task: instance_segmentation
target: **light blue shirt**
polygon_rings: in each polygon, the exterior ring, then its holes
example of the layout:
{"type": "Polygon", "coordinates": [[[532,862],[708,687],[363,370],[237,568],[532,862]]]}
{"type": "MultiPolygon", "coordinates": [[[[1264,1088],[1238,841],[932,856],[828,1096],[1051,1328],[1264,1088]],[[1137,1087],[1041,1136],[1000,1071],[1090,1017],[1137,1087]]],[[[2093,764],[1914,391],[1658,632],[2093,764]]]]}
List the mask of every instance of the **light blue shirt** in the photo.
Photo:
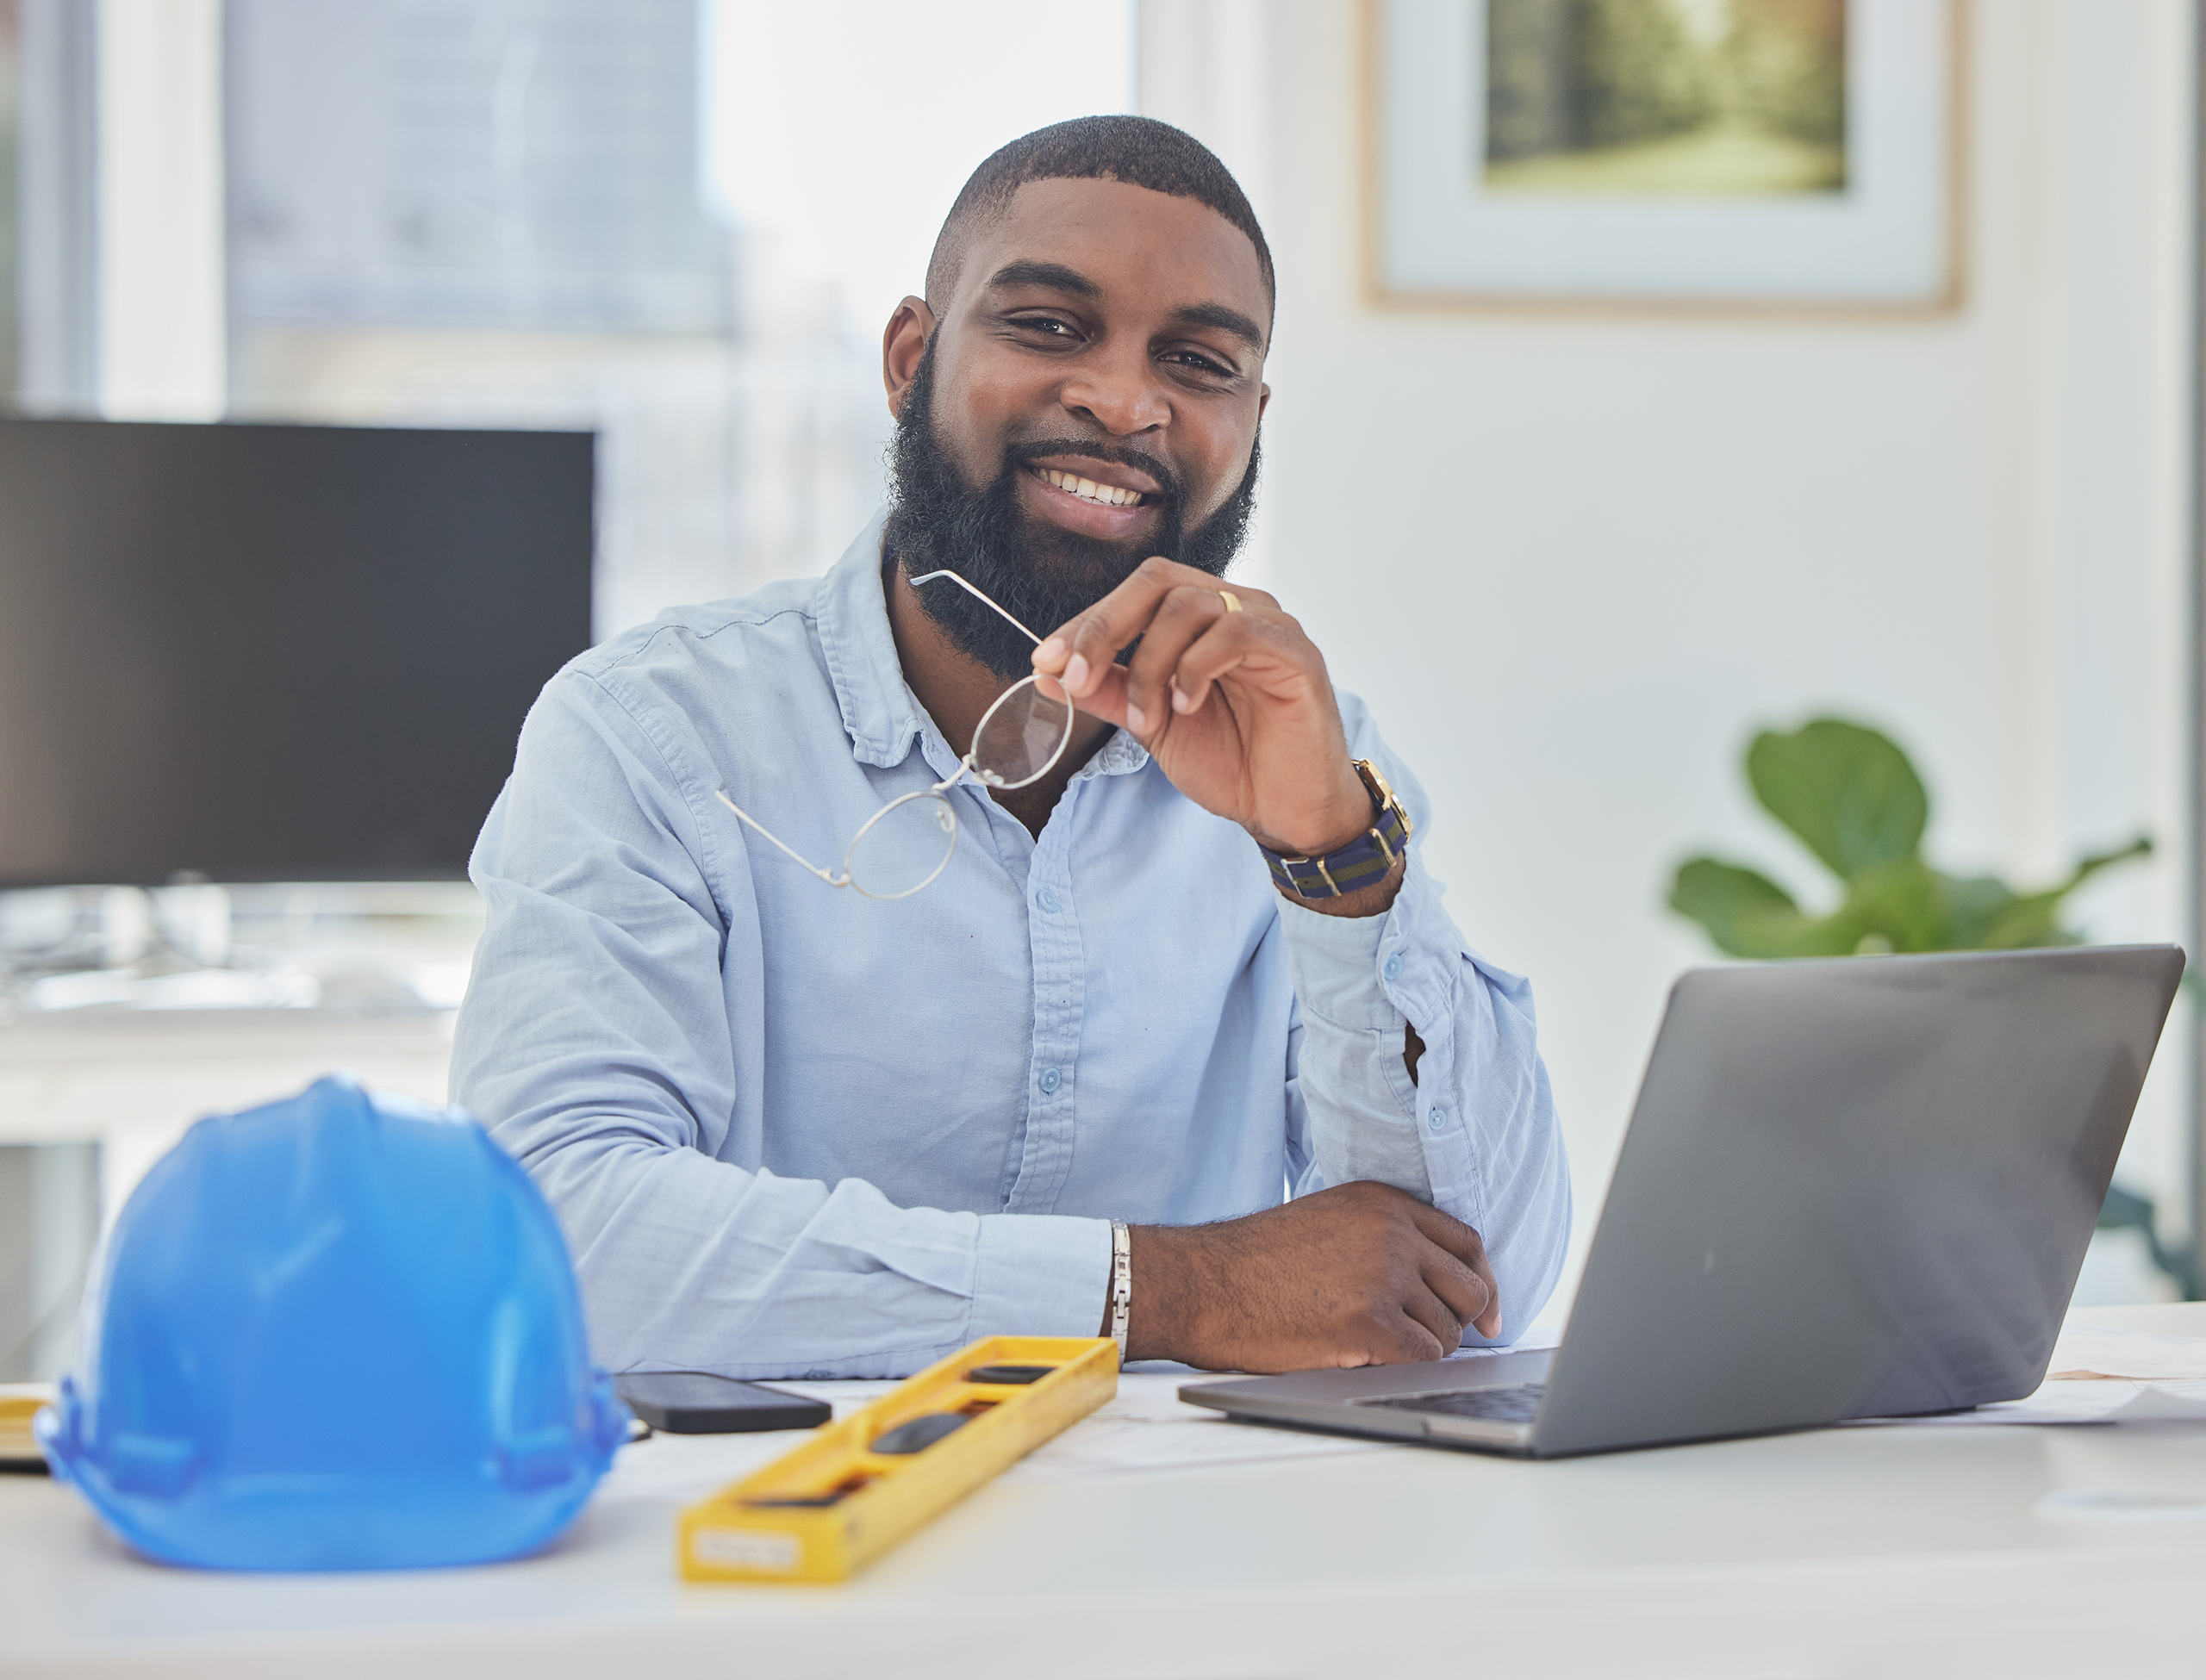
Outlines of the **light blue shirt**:
{"type": "MultiPolygon", "coordinates": [[[[1354,1178],[1395,1184],[1479,1229],[1499,1283],[1505,1341],[1521,1332],[1554,1287],[1568,1235],[1568,1178],[1527,986],[1466,946],[1413,846],[1401,893],[1382,917],[1328,918],[1281,899],[1250,837],[1181,796],[1129,735],[1114,734],[1074,778],[1038,838],[969,781],[950,792],[963,833],[944,874],[914,898],[885,903],[826,887],[744,827],[714,799],[719,788],[812,862],[832,867],[883,802],[950,775],[958,760],[905,683],[886,614],[877,518],[826,577],[775,584],[744,599],[672,611],[583,655],[550,681],[523,727],[514,773],[487,821],[471,863],[489,916],[457,1033],[452,1091],[530,1171],[558,1214],[577,1262],[597,1359],[614,1369],[704,1369],[738,1377],[902,1377],[988,1334],[1094,1335],[1104,1314],[1112,1218],[1140,1225],[1227,1220],[1354,1178]],[[1402,1060],[1405,1021],[1425,1043],[1414,1085],[1402,1060]]],[[[1360,701],[1341,699],[1353,753],[1381,765],[1424,836],[1423,789],[1387,751],[1360,701]]]]}

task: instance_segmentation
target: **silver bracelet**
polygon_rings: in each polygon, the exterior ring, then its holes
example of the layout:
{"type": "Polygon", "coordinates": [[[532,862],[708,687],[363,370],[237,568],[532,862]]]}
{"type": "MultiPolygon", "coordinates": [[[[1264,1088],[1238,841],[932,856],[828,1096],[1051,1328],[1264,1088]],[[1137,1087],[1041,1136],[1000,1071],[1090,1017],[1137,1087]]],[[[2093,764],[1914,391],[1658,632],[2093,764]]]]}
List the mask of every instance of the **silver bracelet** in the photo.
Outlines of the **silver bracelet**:
{"type": "Polygon", "coordinates": [[[1130,1239],[1127,1225],[1114,1220],[1112,1223],[1112,1268],[1110,1335],[1116,1343],[1120,1364],[1125,1363],[1131,1297],[1131,1271],[1130,1239]]]}

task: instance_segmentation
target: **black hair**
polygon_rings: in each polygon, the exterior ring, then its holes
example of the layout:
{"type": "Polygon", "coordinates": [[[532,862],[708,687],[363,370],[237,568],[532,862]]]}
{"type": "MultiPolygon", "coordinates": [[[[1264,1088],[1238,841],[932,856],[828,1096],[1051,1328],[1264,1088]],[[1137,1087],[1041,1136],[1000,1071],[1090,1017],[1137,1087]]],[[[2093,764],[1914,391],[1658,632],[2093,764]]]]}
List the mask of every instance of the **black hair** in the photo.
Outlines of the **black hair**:
{"type": "Polygon", "coordinates": [[[1244,194],[1222,162],[1198,140],[1169,124],[1141,115],[1116,115],[1077,118],[1035,131],[1006,145],[983,161],[967,181],[946,217],[932,252],[926,276],[927,301],[938,314],[946,305],[963,262],[969,227],[975,218],[1001,214],[1022,184],[1049,179],[1108,179],[1204,203],[1246,235],[1255,247],[1268,297],[1276,300],[1273,263],[1265,238],[1244,194]]]}

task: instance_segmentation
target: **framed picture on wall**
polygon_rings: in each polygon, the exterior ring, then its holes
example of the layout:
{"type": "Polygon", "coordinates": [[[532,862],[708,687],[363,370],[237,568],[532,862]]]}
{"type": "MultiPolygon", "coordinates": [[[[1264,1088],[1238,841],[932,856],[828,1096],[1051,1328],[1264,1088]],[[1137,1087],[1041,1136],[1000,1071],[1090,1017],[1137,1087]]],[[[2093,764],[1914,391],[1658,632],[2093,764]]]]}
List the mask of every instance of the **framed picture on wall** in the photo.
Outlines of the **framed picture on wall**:
{"type": "Polygon", "coordinates": [[[1369,251],[1374,290],[1393,302],[1886,312],[1948,309],[1960,301],[1963,0],[1368,0],[1373,178],[1369,251]]]}

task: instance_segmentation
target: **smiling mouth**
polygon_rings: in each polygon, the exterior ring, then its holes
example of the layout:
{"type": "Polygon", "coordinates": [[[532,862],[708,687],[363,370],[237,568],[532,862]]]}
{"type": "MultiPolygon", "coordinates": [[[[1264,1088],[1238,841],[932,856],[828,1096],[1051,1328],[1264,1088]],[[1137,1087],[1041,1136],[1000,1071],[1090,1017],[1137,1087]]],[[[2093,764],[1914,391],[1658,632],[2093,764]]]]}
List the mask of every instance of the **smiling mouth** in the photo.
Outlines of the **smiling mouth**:
{"type": "Polygon", "coordinates": [[[1100,484],[1074,474],[1050,468],[1031,467],[1027,470],[1047,484],[1099,506],[1125,506],[1140,504],[1148,500],[1142,493],[1130,488],[1100,484]]]}

